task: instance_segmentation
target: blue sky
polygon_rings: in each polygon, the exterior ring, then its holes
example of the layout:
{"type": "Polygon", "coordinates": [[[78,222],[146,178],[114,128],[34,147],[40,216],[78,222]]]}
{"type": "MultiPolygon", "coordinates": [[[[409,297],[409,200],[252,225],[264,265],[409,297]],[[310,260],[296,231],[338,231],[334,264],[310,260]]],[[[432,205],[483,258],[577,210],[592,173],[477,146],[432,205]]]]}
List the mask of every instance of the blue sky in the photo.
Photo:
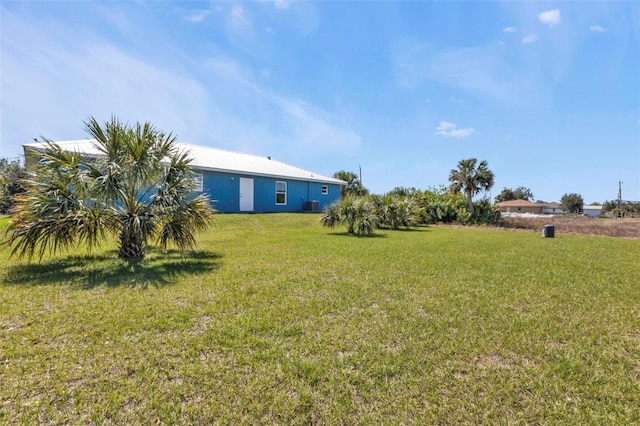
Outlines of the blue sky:
{"type": "Polygon", "coordinates": [[[163,130],[175,132],[181,141],[262,155],[328,175],[342,169],[362,172],[364,186],[379,194],[398,186],[425,188],[448,184],[448,174],[459,160],[472,157],[487,160],[496,177],[492,198],[505,187],[528,186],[539,200],[556,201],[565,193],[578,192],[587,203],[615,199],[621,180],[625,199],[640,200],[640,2],[486,2],[482,1],[420,2],[312,2],[280,1],[170,2],[89,2],[75,1],[21,2],[4,0],[0,5],[0,158],[21,155],[21,145],[43,135],[54,140],[84,139],[83,120],[92,115],[104,123],[113,113],[126,122],[150,121],[163,130]]]}

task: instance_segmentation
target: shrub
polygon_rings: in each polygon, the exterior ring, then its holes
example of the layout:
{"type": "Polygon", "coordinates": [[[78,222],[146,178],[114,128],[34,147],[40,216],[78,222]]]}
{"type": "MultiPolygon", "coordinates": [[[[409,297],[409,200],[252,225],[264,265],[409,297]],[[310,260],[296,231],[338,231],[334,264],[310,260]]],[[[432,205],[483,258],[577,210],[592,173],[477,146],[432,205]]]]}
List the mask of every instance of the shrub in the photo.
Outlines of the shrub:
{"type": "Polygon", "coordinates": [[[14,205],[14,200],[16,196],[27,191],[22,181],[27,177],[26,171],[20,161],[3,158],[0,161],[0,213],[8,213],[14,205]]]}
{"type": "Polygon", "coordinates": [[[420,207],[414,198],[406,196],[405,197],[395,196],[390,193],[384,196],[379,196],[375,195],[371,197],[371,201],[375,207],[379,220],[379,224],[389,227],[395,231],[401,227],[408,227],[412,226],[420,221],[420,207]]]}
{"type": "Polygon", "coordinates": [[[339,225],[346,226],[349,234],[364,235],[369,235],[373,234],[375,226],[378,224],[379,220],[375,210],[374,205],[367,197],[361,197],[348,195],[343,198],[325,207],[321,216],[320,221],[326,227],[333,228],[339,225]]]}
{"type": "Polygon", "coordinates": [[[431,223],[452,223],[460,221],[459,214],[462,212],[467,211],[466,202],[464,195],[460,193],[455,194],[450,192],[444,187],[440,187],[424,191],[420,196],[418,200],[422,219],[422,223],[428,224],[431,223]]]}
{"type": "Polygon", "coordinates": [[[501,215],[499,209],[494,206],[487,197],[480,200],[474,203],[475,211],[473,218],[476,223],[487,224],[493,225],[499,223],[501,219],[501,215]]]}

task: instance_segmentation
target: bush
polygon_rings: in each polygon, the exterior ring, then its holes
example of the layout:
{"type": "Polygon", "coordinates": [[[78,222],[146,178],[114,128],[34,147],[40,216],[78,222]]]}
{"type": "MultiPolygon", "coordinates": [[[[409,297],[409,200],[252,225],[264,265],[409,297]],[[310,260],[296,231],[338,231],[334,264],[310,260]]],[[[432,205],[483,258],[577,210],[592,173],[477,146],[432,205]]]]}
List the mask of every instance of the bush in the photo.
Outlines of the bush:
{"type": "Polygon", "coordinates": [[[360,197],[352,195],[348,195],[324,208],[320,221],[326,227],[333,228],[339,225],[346,226],[349,234],[364,235],[369,235],[373,234],[375,226],[379,223],[379,219],[376,213],[374,205],[367,197],[360,197]]]}
{"type": "Polygon", "coordinates": [[[457,223],[465,225],[478,224],[495,224],[499,223],[501,216],[499,210],[491,204],[490,200],[486,198],[474,202],[474,213],[470,212],[464,195],[460,193],[453,194],[443,188],[439,190],[428,190],[423,193],[420,200],[425,213],[423,219],[425,223],[457,223]]]}
{"type": "Polygon", "coordinates": [[[418,202],[421,208],[422,223],[428,224],[433,223],[454,223],[460,221],[459,215],[463,212],[468,211],[464,195],[460,193],[454,194],[450,192],[443,186],[438,189],[432,189],[422,192],[418,198],[418,202]]]}
{"type": "Polygon", "coordinates": [[[26,171],[20,161],[2,158],[0,161],[0,213],[7,213],[11,210],[15,203],[15,197],[20,194],[25,192],[26,189],[22,181],[27,177],[26,171]]]}
{"type": "MultiPolygon", "coordinates": [[[[445,186],[422,191],[415,189],[396,188],[385,195],[372,195],[368,199],[374,210],[378,225],[388,227],[395,230],[401,227],[408,227],[420,224],[449,223],[456,223],[465,225],[480,224],[497,224],[502,219],[499,210],[491,204],[490,199],[484,198],[474,203],[474,213],[470,213],[466,198],[462,193],[451,193],[445,186]]],[[[334,210],[340,208],[339,203],[334,206],[328,206],[325,210],[322,221],[325,226],[334,226],[343,222],[338,221],[340,215],[334,210]]],[[[350,200],[346,202],[347,206],[354,201],[350,200]]]]}
{"type": "Polygon", "coordinates": [[[384,196],[375,195],[371,197],[371,201],[375,208],[379,221],[379,225],[387,226],[394,230],[404,227],[409,227],[420,222],[420,208],[414,197],[404,196],[397,196],[390,193],[384,196]]]}
{"type": "Polygon", "coordinates": [[[485,198],[474,203],[475,211],[473,219],[477,223],[485,224],[494,225],[499,223],[501,219],[501,215],[499,209],[492,204],[489,199],[485,198]]]}

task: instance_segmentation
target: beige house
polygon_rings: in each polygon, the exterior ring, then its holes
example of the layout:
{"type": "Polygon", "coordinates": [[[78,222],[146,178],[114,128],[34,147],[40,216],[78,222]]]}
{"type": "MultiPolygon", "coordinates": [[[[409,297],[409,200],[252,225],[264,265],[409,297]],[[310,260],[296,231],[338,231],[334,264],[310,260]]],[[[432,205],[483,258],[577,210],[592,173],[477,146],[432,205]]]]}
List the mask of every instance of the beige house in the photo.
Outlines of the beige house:
{"type": "Polygon", "coordinates": [[[543,205],[524,200],[512,200],[510,201],[506,201],[494,204],[501,212],[508,213],[525,213],[542,214],[543,205]]]}

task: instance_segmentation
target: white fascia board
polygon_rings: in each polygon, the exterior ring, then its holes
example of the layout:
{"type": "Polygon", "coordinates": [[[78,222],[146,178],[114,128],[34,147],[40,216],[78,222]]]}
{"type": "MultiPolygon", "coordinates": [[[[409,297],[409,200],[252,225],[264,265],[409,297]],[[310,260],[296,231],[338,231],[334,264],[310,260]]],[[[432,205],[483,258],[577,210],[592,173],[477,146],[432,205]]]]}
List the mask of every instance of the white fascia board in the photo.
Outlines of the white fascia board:
{"type": "Polygon", "coordinates": [[[289,180],[304,181],[332,184],[336,184],[342,186],[346,186],[347,182],[340,180],[331,178],[301,177],[297,176],[273,174],[256,172],[244,170],[239,170],[218,168],[194,165],[193,168],[204,171],[209,171],[230,174],[237,174],[249,176],[255,176],[289,180]]]}
{"type": "MultiPolygon", "coordinates": [[[[188,144],[179,142],[176,144],[179,150],[188,152],[192,160],[191,166],[195,169],[231,174],[243,174],[249,176],[257,176],[302,181],[306,181],[346,186],[347,182],[319,174],[275,160],[268,159],[255,155],[219,149],[205,146],[188,144]],[[247,168],[231,167],[227,168],[223,167],[207,166],[207,161],[211,156],[216,157],[217,155],[228,156],[228,160],[222,159],[223,164],[226,160],[230,163],[245,162],[253,164],[247,168]],[[278,169],[292,170],[291,174],[263,171],[272,167],[278,169]]],[[[98,157],[103,155],[92,138],[83,140],[53,142],[64,149],[92,157],[98,157]]],[[[30,143],[22,145],[25,150],[40,151],[46,149],[46,143],[30,143]]]]}

